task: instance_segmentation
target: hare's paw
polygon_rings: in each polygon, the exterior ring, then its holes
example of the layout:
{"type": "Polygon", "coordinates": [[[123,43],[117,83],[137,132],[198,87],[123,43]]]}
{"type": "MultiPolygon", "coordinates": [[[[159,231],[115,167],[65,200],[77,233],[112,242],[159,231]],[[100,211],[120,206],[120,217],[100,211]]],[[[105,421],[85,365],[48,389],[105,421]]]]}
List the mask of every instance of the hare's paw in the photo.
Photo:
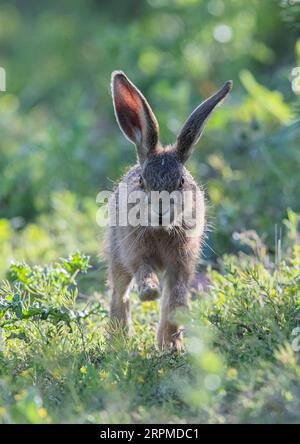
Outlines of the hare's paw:
{"type": "Polygon", "coordinates": [[[176,350],[174,351],[180,352],[184,351],[183,330],[182,328],[167,323],[160,327],[158,333],[158,345],[161,351],[165,351],[171,349],[176,350]]]}
{"type": "Polygon", "coordinates": [[[140,288],[140,291],[139,296],[141,301],[152,301],[158,299],[160,296],[160,291],[159,286],[154,283],[150,282],[140,288]]]}

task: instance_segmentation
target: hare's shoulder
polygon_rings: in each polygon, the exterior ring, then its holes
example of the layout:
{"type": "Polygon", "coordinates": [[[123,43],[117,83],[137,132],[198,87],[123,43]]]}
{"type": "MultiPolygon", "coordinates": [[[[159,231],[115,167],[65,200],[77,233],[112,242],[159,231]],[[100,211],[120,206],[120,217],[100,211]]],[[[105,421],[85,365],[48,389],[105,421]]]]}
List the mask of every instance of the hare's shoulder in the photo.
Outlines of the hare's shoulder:
{"type": "Polygon", "coordinates": [[[138,184],[139,183],[139,179],[142,171],[140,164],[136,164],[127,171],[120,181],[120,184],[126,184],[131,187],[138,184]]]}
{"type": "Polygon", "coordinates": [[[126,193],[134,191],[139,189],[139,180],[141,173],[141,166],[138,164],[129,169],[123,176],[119,181],[113,192],[114,195],[118,202],[122,193],[126,193]]]}

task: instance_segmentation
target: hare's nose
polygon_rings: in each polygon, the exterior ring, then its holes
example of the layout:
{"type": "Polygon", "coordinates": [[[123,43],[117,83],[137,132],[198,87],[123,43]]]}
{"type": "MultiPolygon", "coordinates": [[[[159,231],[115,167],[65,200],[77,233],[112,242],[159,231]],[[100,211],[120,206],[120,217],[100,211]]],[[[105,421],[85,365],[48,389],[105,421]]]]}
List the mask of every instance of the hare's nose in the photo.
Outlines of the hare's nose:
{"type": "Polygon", "coordinates": [[[163,217],[165,215],[169,212],[169,208],[168,208],[163,211],[161,209],[157,210],[156,208],[153,208],[153,210],[159,217],[163,217]]]}

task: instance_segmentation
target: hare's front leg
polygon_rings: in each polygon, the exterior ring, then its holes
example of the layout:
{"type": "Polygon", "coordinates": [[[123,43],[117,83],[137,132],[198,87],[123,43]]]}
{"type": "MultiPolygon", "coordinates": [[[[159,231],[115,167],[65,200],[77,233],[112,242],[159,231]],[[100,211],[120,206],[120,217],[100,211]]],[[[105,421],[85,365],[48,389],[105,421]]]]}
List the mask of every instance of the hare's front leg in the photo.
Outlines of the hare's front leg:
{"type": "Polygon", "coordinates": [[[135,274],[135,278],[139,289],[139,296],[141,301],[149,301],[157,299],[160,295],[159,290],[159,283],[158,278],[156,274],[153,270],[151,266],[147,264],[143,264],[142,263],[135,274]]]}
{"type": "Polygon", "coordinates": [[[113,264],[111,268],[112,296],[111,304],[110,309],[110,318],[112,323],[116,323],[124,328],[130,332],[131,321],[130,310],[130,304],[129,289],[130,283],[132,279],[131,275],[124,270],[119,264],[113,264]]]}
{"type": "Polygon", "coordinates": [[[183,327],[173,318],[177,311],[182,310],[188,310],[188,298],[190,275],[182,270],[171,267],[166,273],[163,291],[163,297],[161,307],[161,314],[160,323],[158,331],[158,344],[160,349],[163,350],[173,346],[177,351],[181,351],[183,348],[183,327]]]}

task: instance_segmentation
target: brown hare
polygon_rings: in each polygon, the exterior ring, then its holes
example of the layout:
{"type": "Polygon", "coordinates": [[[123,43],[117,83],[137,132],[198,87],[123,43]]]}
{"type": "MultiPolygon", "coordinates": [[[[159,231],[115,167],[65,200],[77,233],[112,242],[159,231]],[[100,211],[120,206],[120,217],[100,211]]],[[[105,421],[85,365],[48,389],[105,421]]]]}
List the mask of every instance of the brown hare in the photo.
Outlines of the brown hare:
{"type": "Polygon", "coordinates": [[[116,118],[123,133],[135,146],[139,163],[132,167],[119,184],[110,203],[110,215],[114,214],[119,221],[124,212],[128,214],[133,205],[129,198],[124,204],[124,197],[121,192],[123,186],[127,191],[127,196],[136,193],[145,198],[148,216],[157,216],[154,224],[134,223],[110,224],[108,235],[108,245],[107,252],[110,280],[112,286],[111,319],[129,330],[131,326],[129,289],[132,278],[136,281],[141,301],[154,300],[160,296],[160,286],[157,274],[162,272],[162,298],[160,324],[158,331],[158,343],[161,350],[171,346],[180,351],[183,347],[182,328],[174,316],[177,310],[188,308],[188,293],[190,283],[195,271],[205,227],[205,205],[204,194],[184,165],[193,151],[193,147],[200,137],[205,124],[214,109],[229,93],[232,87],[232,81],[227,81],[220,90],[197,107],[187,120],[179,134],[174,145],[162,146],[159,140],[159,127],[155,117],[146,99],[122,71],[114,71],[112,75],[112,94],[116,118]],[[152,192],[160,193],[165,192],[170,195],[175,192],[181,196],[187,195],[191,196],[189,202],[192,212],[197,217],[186,217],[184,199],[178,204],[171,199],[169,208],[164,212],[161,204],[152,206],[152,192]]]}

